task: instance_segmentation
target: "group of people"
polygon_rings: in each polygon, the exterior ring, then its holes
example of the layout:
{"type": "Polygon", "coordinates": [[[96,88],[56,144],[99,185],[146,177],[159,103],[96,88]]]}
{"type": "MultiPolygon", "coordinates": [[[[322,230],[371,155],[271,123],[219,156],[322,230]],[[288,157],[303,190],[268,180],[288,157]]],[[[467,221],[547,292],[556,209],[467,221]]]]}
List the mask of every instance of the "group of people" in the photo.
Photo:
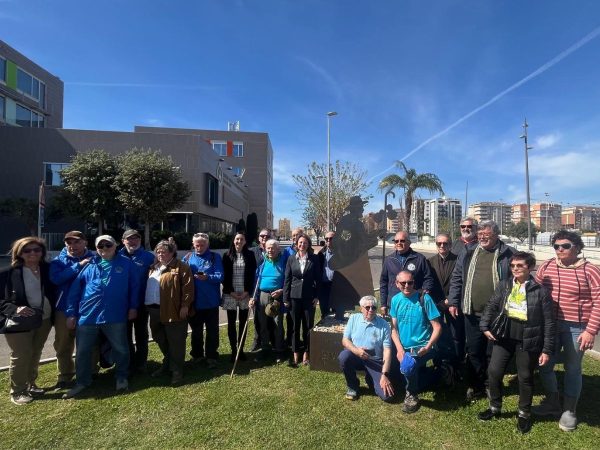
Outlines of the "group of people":
{"type": "Polygon", "coordinates": [[[394,236],[395,252],[384,259],[380,280],[381,317],[376,315],[376,298],[364,297],[360,300],[361,313],[351,317],[345,330],[339,360],[347,383],[346,399],[358,399],[359,385],[356,370],[366,370],[365,382],[384,402],[392,399],[398,387],[394,365],[398,365],[405,382],[405,395],[402,410],[410,414],[419,408],[419,394],[439,379],[451,385],[456,379],[464,379],[467,386],[466,401],[473,402],[479,398],[488,398],[489,407],[477,415],[480,420],[488,421],[501,416],[503,378],[514,355],[519,386],[517,429],[523,433],[529,432],[532,425],[531,415],[557,417],[562,431],[573,431],[577,425],[576,407],[582,390],[582,358],[585,351],[592,348],[600,327],[600,269],[579,255],[585,246],[576,232],[564,230],[555,233],[551,240],[556,256],[540,265],[535,274],[536,262],[533,254],[516,250],[500,240],[497,223],[466,218],[460,224],[461,236],[454,244],[449,234],[441,233],[436,236],[437,254],[428,259],[412,249],[408,233],[401,231],[394,236]],[[546,394],[539,405],[533,407],[533,375],[537,368],[546,394]],[[554,367],[559,359],[565,365],[564,389],[560,395],[554,367]],[[382,318],[390,315],[391,326],[382,318]]]}
{"type": "Polygon", "coordinates": [[[193,250],[178,258],[176,244],[171,240],[158,242],[153,253],[142,248],[140,232],[130,229],[122,235],[123,246],[119,251],[117,241],[109,234],[95,238],[95,251],[88,249],[86,237],[79,231],[67,232],[64,237],[65,248],[49,263],[45,242],[37,237],[22,238],[13,243],[6,292],[0,302],[0,333],[5,334],[10,351],[11,401],[18,405],[26,404],[45,392],[35,384],[42,350],[53,325],[55,330],[54,348],[56,352],[58,378],[54,390],[65,390],[63,398],[78,397],[90,386],[100,363],[115,367],[116,391],[127,391],[130,375],[146,372],[148,356],[148,326],[163,355],[162,365],[151,376],[170,375],[172,385],[182,383],[188,327],[191,328],[191,356],[193,361],[214,369],[217,365],[219,342],[219,307],[226,311],[232,360],[246,360],[244,349],[245,333],[250,308],[255,308],[255,340],[253,348],[259,361],[274,356],[280,362],[285,361],[289,346],[294,354],[288,359],[291,366],[308,365],[310,352],[309,331],[313,325],[318,297],[324,314],[329,313],[327,292],[332,276],[327,264],[331,257],[333,233],[327,233],[325,246],[318,255],[313,252],[310,239],[299,229],[294,229],[292,246],[280,251],[279,244],[266,229],[260,230],[257,247],[249,248],[244,233],[236,233],[230,248],[223,256],[209,248],[209,235],[197,232],[192,239],[193,250]],[[41,325],[15,333],[6,325],[10,318],[24,317],[42,315],[41,325]]]}

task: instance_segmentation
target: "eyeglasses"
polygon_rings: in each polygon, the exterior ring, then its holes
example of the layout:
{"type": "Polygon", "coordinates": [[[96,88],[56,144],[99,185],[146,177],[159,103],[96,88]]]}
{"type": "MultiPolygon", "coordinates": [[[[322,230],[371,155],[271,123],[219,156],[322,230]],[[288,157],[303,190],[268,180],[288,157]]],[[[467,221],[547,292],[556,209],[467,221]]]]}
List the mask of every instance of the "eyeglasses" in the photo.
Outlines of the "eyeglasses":
{"type": "Polygon", "coordinates": [[[526,265],[521,263],[518,263],[514,264],[510,264],[510,268],[513,269],[515,268],[520,269],[525,268],[528,266],[526,265]]]}
{"type": "Polygon", "coordinates": [[[449,246],[451,244],[448,242],[436,242],[436,245],[439,247],[445,246],[449,246]]]}
{"type": "Polygon", "coordinates": [[[113,247],[113,244],[111,243],[107,243],[103,244],[101,243],[96,246],[98,250],[99,249],[108,249],[113,247]]]}
{"type": "Polygon", "coordinates": [[[396,243],[404,243],[407,241],[404,239],[399,239],[401,240],[394,239],[393,242],[396,243]]]}
{"type": "Polygon", "coordinates": [[[42,253],[42,248],[40,247],[34,247],[32,248],[27,248],[22,250],[22,253],[26,254],[33,253],[42,253]]]}
{"type": "Polygon", "coordinates": [[[479,239],[489,239],[493,237],[495,235],[490,234],[478,233],[477,235],[479,239]]]}
{"type": "Polygon", "coordinates": [[[371,305],[367,306],[363,306],[364,309],[368,311],[371,310],[376,310],[376,306],[374,305],[371,305]]]}
{"type": "Polygon", "coordinates": [[[553,247],[556,251],[557,250],[560,248],[567,250],[571,249],[573,246],[573,244],[571,243],[565,243],[563,244],[554,244],[553,247]]]}
{"type": "Polygon", "coordinates": [[[410,286],[414,285],[414,280],[410,280],[408,281],[397,281],[398,284],[403,287],[408,286],[406,285],[410,286]]]}
{"type": "Polygon", "coordinates": [[[325,241],[330,241],[334,238],[331,237],[327,237],[326,236],[325,241]]]}
{"type": "Polygon", "coordinates": [[[463,229],[472,229],[473,227],[473,225],[460,225],[460,228],[463,229]]]}

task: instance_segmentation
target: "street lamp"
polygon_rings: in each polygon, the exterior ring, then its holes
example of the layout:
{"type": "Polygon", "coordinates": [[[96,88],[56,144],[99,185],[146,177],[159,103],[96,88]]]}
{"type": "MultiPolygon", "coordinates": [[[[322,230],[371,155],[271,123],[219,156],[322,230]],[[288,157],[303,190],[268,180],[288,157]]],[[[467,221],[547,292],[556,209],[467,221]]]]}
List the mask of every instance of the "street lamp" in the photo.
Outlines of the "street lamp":
{"type": "Polygon", "coordinates": [[[327,231],[331,231],[330,221],[331,195],[331,177],[330,146],[330,123],[331,117],[335,116],[339,113],[332,111],[327,113],[327,231]]]}
{"type": "Polygon", "coordinates": [[[528,248],[531,252],[532,248],[532,241],[531,218],[530,195],[529,179],[528,160],[528,151],[534,147],[528,146],[528,139],[527,130],[528,126],[526,118],[523,125],[524,133],[519,138],[524,139],[525,161],[526,183],[527,209],[527,216],[528,238],[528,248]]]}

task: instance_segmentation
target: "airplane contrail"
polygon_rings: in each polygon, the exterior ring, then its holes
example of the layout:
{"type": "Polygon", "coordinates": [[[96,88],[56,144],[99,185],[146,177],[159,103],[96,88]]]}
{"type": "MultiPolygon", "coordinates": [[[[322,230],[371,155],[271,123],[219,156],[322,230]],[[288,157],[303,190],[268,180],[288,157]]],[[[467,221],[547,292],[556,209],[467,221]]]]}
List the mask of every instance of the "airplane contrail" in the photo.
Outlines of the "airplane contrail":
{"type": "MultiPolygon", "coordinates": [[[[398,161],[403,161],[408,158],[431,142],[445,134],[472,116],[491,105],[509,93],[513,91],[525,83],[543,73],[568,56],[595,38],[600,34],[600,27],[599,26],[579,41],[550,60],[528,75],[493,97],[489,100],[457,120],[442,130],[430,137],[414,148],[398,161]]],[[[369,179],[368,182],[371,182],[396,166],[395,162],[389,167],[369,179]]]]}

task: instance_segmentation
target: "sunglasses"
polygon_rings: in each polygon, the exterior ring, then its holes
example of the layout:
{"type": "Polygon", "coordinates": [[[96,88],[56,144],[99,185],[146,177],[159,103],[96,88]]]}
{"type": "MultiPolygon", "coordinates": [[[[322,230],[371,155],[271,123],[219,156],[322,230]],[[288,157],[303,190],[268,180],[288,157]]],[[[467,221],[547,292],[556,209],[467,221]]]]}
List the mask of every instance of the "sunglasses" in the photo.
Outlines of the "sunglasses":
{"type": "Polygon", "coordinates": [[[107,243],[103,244],[101,243],[96,246],[98,250],[99,249],[108,249],[113,247],[113,244],[111,243],[107,243]]]}
{"type": "Polygon", "coordinates": [[[363,308],[368,311],[372,310],[376,310],[376,306],[372,305],[368,305],[370,306],[364,306],[363,308]]]}
{"type": "Polygon", "coordinates": [[[403,239],[400,240],[394,239],[394,241],[392,242],[397,243],[404,243],[407,241],[403,239]]]}
{"type": "Polygon", "coordinates": [[[209,235],[205,233],[197,233],[193,235],[194,240],[195,239],[199,238],[202,239],[207,240],[209,239],[209,235]]]}
{"type": "Polygon", "coordinates": [[[260,238],[268,238],[268,235],[266,235],[262,234],[264,235],[259,235],[260,238]]]}
{"type": "Polygon", "coordinates": [[[42,248],[40,247],[36,247],[32,248],[23,249],[22,252],[22,253],[26,254],[33,253],[42,253],[42,248]]]}
{"type": "Polygon", "coordinates": [[[463,229],[472,229],[473,227],[473,225],[460,225],[460,228],[463,229]]]}
{"type": "Polygon", "coordinates": [[[565,243],[563,244],[554,244],[553,247],[556,251],[557,250],[560,248],[567,250],[571,249],[573,246],[573,244],[571,243],[565,243]]]}
{"type": "Polygon", "coordinates": [[[513,269],[517,268],[518,269],[526,268],[528,266],[526,265],[521,263],[518,263],[514,264],[510,264],[510,268],[513,269]]]}
{"type": "Polygon", "coordinates": [[[397,281],[398,284],[403,287],[408,286],[406,285],[410,286],[414,285],[414,280],[410,280],[408,281],[397,281]]]}
{"type": "Polygon", "coordinates": [[[439,247],[445,246],[449,246],[450,245],[449,242],[436,242],[436,245],[439,247]]]}
{"type": "Polygon", "coordinates": [[[326,236],[325,241],[330,241],[334,238],[328,237],[327,237],[326,236]]]}

